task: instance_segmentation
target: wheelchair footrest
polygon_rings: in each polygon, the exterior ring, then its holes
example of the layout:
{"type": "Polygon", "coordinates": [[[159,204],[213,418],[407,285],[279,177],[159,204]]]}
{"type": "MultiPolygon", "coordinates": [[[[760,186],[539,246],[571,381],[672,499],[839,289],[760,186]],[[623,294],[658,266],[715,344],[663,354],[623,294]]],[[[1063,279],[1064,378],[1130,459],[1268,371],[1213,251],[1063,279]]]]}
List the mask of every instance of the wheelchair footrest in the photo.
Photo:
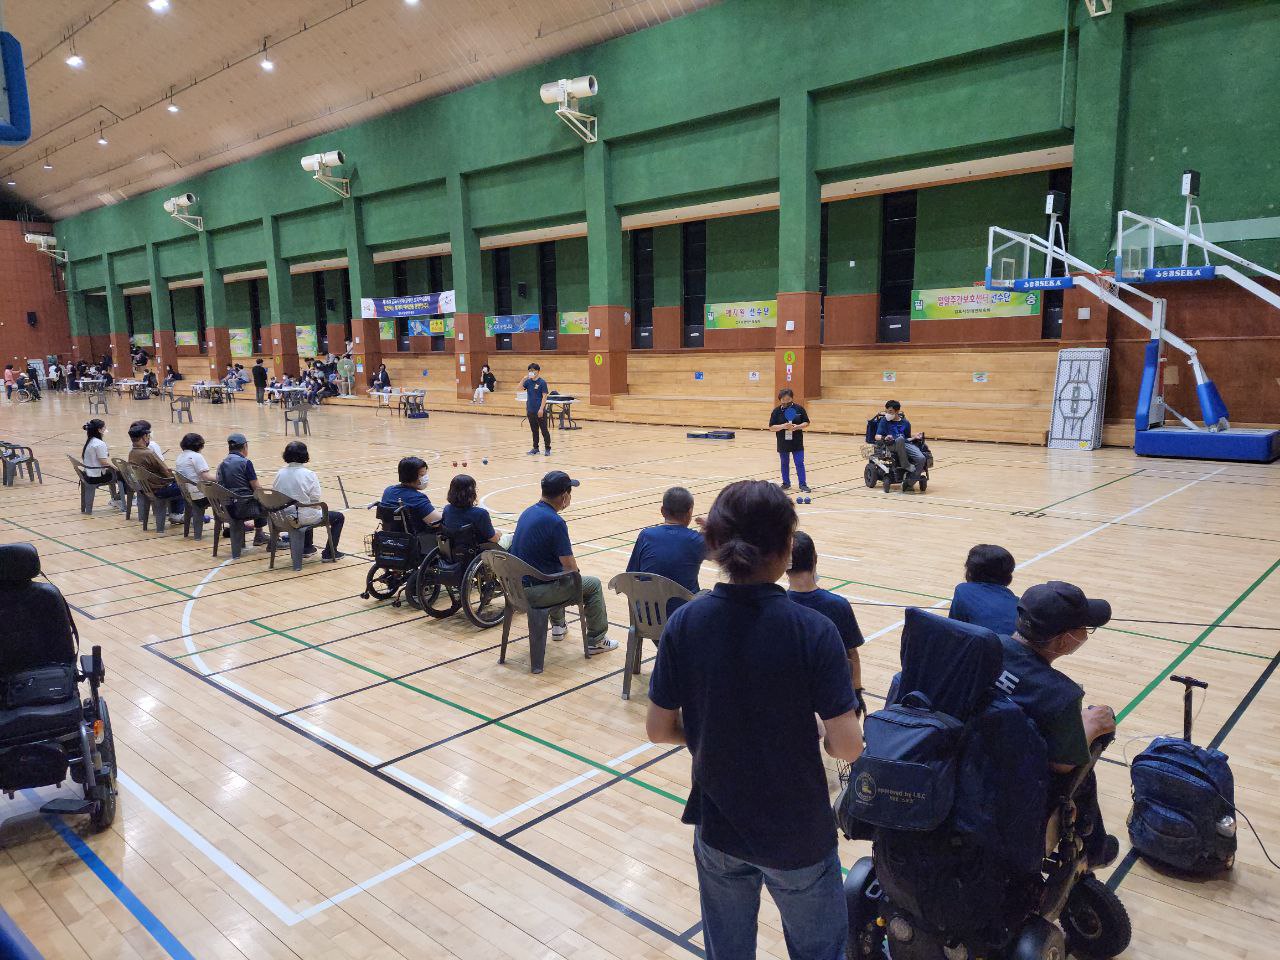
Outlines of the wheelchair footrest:
{"type": "Polygon", "coordinates": [[[42,813],[64,816],[89,814],[93,808],[93,802],[82,798],[66,797],[52,800],[44,804],[41,808],[42,813]]]}

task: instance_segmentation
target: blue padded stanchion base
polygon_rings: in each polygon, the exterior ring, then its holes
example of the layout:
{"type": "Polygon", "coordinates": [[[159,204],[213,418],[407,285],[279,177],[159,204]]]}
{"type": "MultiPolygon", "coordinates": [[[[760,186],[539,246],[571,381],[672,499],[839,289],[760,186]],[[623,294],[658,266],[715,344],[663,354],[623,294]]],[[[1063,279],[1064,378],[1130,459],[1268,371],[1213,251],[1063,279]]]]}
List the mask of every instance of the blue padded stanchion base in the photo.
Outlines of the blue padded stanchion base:
{"type": "Polygon", "coordinates": [[[1238,462],[1270,463],[1280,458],[1280,430],[1233,428],[1220,432],[1192,431],[1186,427],[1165,427],[1137,431],[1135,435],[1135,453],[1144,456],[1197,459],[1238,462]]]}

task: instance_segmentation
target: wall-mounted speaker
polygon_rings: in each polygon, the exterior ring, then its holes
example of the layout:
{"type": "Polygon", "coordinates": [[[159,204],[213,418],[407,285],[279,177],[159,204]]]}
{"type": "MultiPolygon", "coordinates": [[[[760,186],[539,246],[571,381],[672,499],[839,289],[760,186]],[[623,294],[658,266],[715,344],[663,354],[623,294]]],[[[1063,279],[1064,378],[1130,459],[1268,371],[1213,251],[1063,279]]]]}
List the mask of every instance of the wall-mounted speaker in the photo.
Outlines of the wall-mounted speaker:
{"type": "Polygon", "coordinates": [[[33,311],[29,311],[27,314],[27,323],[33,328],[37,326],[38,322],[38,317],[37,313],[33,311]]]}
{"type": "Polygon", "coordinates": [[[522,299],[526,299],[528,295],[528,286],[526,282],[517,282],[517,294],[522,299]]]}

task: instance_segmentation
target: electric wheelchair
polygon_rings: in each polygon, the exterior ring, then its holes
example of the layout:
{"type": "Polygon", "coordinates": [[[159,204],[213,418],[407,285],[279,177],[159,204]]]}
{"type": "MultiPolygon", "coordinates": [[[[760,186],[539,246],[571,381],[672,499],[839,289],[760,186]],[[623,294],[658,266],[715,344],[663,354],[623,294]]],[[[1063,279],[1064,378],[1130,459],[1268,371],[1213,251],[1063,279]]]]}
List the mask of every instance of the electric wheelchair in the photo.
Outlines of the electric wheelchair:
{"type": "MultiPolygon", "coordinates": [[[[862,451],[868,462],[864,469],[864,481],[867,487],[872,489],[881,484],[885,492],[890,492],[892,485],[902,485],[909,471],[900,466],[896,452],[895,441],[887,439],[876,441],[876,426],[880,418],[879,414],[868,421],[865,437],[866,446],[862,451]]],[[[925,463],[916,481],[922,493],[927,489],[930,469],[935,459],[922,436],[919,440],[911,440],[925,456],[925,463]]]]}
{"type": "Polygon", "coordinates": [[[873,840],[873,856],[858,859],[844,880],[850,933],[847,957],[870,960],[1064,960],[1068,955],[1095,960],[1114,957],[1129,946],[1132,927],[1122,902],[1089,870],[1074,799],[1111,738],[1094,741],[1090,761],[1050,787],[1046,748],[1038,732],[1018,706],[992,687],[1003,669],[1000,641],[991,631],[910,609],[902,644],[902,673],[896,678],[882,715],[892,714],[877,743],[875,714],[868,718],[868,753],[889,755],[883,744],[920,743],[921,731],[946,728],[954,738],[956,762],[950,783],[936,780],[926,792],[906,790],[904,776],[917,779],[920,772],[873,756],[852,766],[836,806],[837,822],[847,837],[873,840]]]}
{"type": "Polygon", "coordinates": [[[78,656],[79,639],[67,603],[54,584],[33,582],[40,574],[40,558],[34,546],[24,543],[0,545],[0,623],[5,624],[0,646],[0,791],[12,798],[16,792],[54,785],[61,786],[68,776],[83,789],[83,798],[61,797],[43,804],[42,812],[61,815],[88,815],[95,830],[106,829],[115,819],[117,793],[115,747],[107,704],[98,691],[106,676],[100,647],[94,646],[90,655],[78,656]],[[89,697],[82,699],[79,684],[89,684],[89,697]]]}
{"type": "Polygon", "coordinates": [[[377,504],[377,516],[383,527],[369,539],[368,550],[375,560],[367,575],[364,598],[392,599],[394,607],[402,605],[401,597],[434,618],[447,618],[461,609],[472,623],[481,628],[493,627],[503,622],[506,602],[501,583],[485,560],[485,553],[497,546],[480,542],[470,524],[454,531],[439,525],[423,528],[403,506],[377,504]]]}

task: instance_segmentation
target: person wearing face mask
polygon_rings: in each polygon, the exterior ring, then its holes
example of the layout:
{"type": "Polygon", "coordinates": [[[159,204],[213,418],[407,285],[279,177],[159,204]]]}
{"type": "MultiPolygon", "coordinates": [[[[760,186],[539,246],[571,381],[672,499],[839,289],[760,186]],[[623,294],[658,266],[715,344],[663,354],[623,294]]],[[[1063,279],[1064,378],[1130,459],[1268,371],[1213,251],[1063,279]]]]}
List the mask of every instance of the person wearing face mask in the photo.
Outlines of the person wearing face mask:
{"type": "Polygon", "coordinates": [[[425,461],[415,455],[400,459],[398,466],[398,483],[388,486],[382,493],[381,504],[392,507],[403,504],[412,518],[423,527],[440,523],[443,515],[440,509],[435,508],[424,491],[428,481],[428,469],[425,461]]]}
{"type": "Polygon", "coordinates": [[[769,429],[776,434],[777,449],[780,459],[782,483],[781,488],[785,491],[791,489],[790,472],[791,459],[794,459],[800,492],[805,493],[811,492],[806,480],[804,457],[804,430],[810,426],[806,408],[795,402],[793,391],[787,387],[778,392],[779,405],[772,411],[769,422],[769,429]]]}
{"type": "MultiPolygon", "coordinates": [[[[1116,730],[1115,714],[1110,706],[1083,706],[1084,690],[1053,665],[1055,661],[1078,651],[1097,627],[1105,625],[1112,616],[1109,602],[1087,598],[1078,586],[1059,581],[1051,581],[1028,588],[1017,603],[1017,628],[1012,636],[1000,636],[1003,652],[1003,671],[994,685],[1016,702],[1037,727],[1045,741],[1055,786],[1051,790],[1051,797],[1060,794],[1062,780],[1070,778],[1076,768],[1088,762],[1093,741],[1116,730]]],[[[1114,861],[1119,851],[1118,839],[1106,833],[1097,799],[1095,775],[1090,772],[1075,797],[1090,868],[1096,871],[1114,861]]]]}
{"type": "Polygon", "coordinates": [[[875,440],[889,440],[893,442],[899,466],[908,471],[907,475],[902,485],[903,492],[910,492],[914,487],[926,463],[926,456],[915,441],[923,440],[923,432],[913,435],[911,431],[911,424],[901,412],[901,404],[894,399],[885,403],[885,409],[876,426],[875,440]]]}

